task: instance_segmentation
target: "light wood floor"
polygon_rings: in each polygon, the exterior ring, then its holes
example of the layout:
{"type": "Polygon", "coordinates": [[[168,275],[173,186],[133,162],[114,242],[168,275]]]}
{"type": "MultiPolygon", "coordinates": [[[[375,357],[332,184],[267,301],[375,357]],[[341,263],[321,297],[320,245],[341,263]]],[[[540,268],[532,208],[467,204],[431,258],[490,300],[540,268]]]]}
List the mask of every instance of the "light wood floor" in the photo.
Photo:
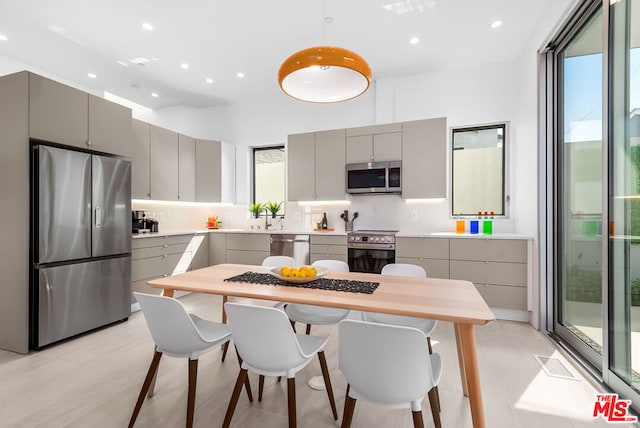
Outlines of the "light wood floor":
{"type": "MultiPolygon", "coordinates": [[[[126,427],[136,398],[153,352],[153,345],[141,312],[137,312],[126,322],[72,340],[39,352],[23,355],[0,351],[0,427],[126,427]]],[[[481,379],[487,428],[513,428],[604,427],[611,425],[591,418],[596,390],[579,373],[548,338],[525,323],[498,321],[476,329],[481,379]],[[533,355],[558,357],[578,380],[572,380],[548,376],[541,368],[533,355]]],[[[220,362],[220,349],[216,348],[200,356],[195,422],[196,427],[220,427],[239,367],[232,353],[225,363],[220,362]]],[[[186,405],[187,361],[163,357],[155,396],[144,402],[136,427],[184,427],[186,405]]],[[[443,427],[471,428],[468,400],[462,394],[452,324],[440,322],[433,337],[434,350],[443,356],[444,372],[440,388],[443,427]]],[[[231,426],[246,428],[287,427],[286,384],[267,379],[263,401],[250,404],[243,392],[231,426]]],[[[325,391],[313,391],[305,384],[310,377],[320,374],[319,364],[315,358],[297,377],[298,421],[300,427],[339,427],[339,421],[333,421],[325,391]]],[[[358,402],[352,427],[412,427],[409,410],[378,407],[358,402]]],[[[214,296],[191,295],[181,298],[189,310],[209,319],[219,320],[221,298],[214,296]]],[[[337,366],[337,336],[330,340],[326,353],[341,419],[346,383],[337,366]]],[[[428,399],[423,400],[425,427],[433,426],[428,399]]],[[[314,327],[312,333],[337,335],[337,327],[314,327]]],[[[257,400],[257,376],[251,375],[251,382],[257,400]]]]}

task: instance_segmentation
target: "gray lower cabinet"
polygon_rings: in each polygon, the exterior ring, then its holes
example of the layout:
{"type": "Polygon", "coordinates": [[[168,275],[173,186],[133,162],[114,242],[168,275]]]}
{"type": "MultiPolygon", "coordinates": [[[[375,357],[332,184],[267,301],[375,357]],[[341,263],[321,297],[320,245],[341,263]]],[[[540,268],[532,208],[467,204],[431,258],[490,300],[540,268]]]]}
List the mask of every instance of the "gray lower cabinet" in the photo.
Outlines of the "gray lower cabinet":
{"type": "Polygon", "coordinates": [[[336,260],[348,262],[347,247],[347,243],[346,236],[312,235],[310,237],[310,262],[312,263],[318,260],[336,260]]]}
{"type": "Polygon", "coordinates": [[[209,266],[227,263],[226,255],[227,237],[227,233],[213,232],[209,233],[208,242],[208,262],[209,266]]]}
{"type": "Polygon", "coordinates": [[[424,268],[428,277],[439,278],[449,278],[449,239],[443,238],[419,237],[398,237],[396,240],[396,263],[402,263],[418,265],[424,268]]]}
{"type": "Polygon", "coordinates": [[[176,274],[183,273],[189,270],[192,260],[191,244],[193,235],[177,235],[173,236],[161,236],[145,238],[137,238],[132,240],[132,290],[152,294],[159,294],[162,290],[149,287],[146,283],[153,279],[170,276],[176,274]]]}
{"type": "Polygon", "coordinates": [[[527,240],[511,239],[450,239],[450,278],[472,281],[490,307],[523,311],[527,311],[527,294],[528,278],[527,271],[528,249],[527,240]]]}
{"type": "Polygon", "coordinates": [[[261,265],[264,259],[270,255],[270,234],[242,233],[228,233],[226,243],[226,263],[244,264],[261,265]]]}
{"type": "Polygon", "coordinates": [[[190,270],[194,270],[204,268],[209,266],[209,248],[208,233],[195,233],[191,239],[190,248],[192,257],[191,262],[190,270]]]}

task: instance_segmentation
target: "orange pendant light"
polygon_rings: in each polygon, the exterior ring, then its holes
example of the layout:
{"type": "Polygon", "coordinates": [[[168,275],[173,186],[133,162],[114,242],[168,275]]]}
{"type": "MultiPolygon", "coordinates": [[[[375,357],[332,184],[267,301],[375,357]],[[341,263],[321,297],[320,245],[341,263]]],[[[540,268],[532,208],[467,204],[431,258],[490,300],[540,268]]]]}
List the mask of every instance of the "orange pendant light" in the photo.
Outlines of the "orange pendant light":
{"type": "Polygon", "coordinates": [[[331,46],[319,46],[305,49],[295,53],[285,60],[279,70],[278,77],[279,85],[286,94],[298,100],[316,103],[331,103],[344,101],[357,97],[367,90],[371,82],[371,69],[365,60],[355,52],[343,48],[331,46]]]}

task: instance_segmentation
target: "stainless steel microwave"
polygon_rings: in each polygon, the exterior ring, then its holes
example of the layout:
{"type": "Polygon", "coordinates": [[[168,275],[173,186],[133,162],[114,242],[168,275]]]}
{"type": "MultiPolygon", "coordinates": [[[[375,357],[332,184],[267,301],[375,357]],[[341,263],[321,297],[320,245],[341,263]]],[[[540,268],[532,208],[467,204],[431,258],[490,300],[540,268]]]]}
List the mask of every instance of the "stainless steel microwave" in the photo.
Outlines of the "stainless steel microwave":
{"type": "Polygon", "coordinates": [[[350,164],[346,164],[346,171],[347,193],[354,194],[381,193],[401,193],[401,161],[391,161],[387,162],[377,162],[350,164]]]}

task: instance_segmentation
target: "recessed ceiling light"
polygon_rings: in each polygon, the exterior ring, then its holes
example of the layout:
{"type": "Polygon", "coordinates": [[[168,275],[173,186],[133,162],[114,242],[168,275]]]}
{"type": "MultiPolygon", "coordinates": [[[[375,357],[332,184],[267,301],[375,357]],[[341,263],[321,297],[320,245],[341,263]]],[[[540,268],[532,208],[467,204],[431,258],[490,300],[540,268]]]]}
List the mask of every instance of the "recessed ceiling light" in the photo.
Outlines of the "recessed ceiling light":
{"type": "Polygon", "coordinates": [[[88,77],[92,79],[96,79],[97,77],[97,75],[93,73],[88,73],[88,77]]]}
{"type": "Polygon", "coordinates": [[[8,41],[8,39],[5,35],[1,34],[0,35],[0,41],[8,41]]]}
{"type": "Polygon", "coordinates": [[[241,79],[245,77],[244,73],[240,72],[239,72],[235,75],[237,75],[237,77],[241,79]]]}
{"type": "Polygon", "coordinates": [[[185,63],[181,63],[180,66],[181,68],[185,70],[189,69],[189,64],[185,63]]]}
{"type": "Polygon", "coordinates": [[[153,25],[151,23],[145,22],[142,24],[142,28],[148,31],[152,31],[153,29],[153,25]]]}
{"type": "Polygon", "coordinates": [[[213,83],[213,79],[211,78],[207,78],[205,79],[206,83],[211,84],[213,83]]]}
{"type": "Polygon", "coordinates": [[[494,21],[493,21],[490,26],[494,29],[500,27],[502,25],[502,21],[498,20],[494,21]]]}
{"type": "Polygon", "coordinates": [[[418,43],[419,43],[420,39],[417,37],[412,37],[410,40],[410,44],[414,45],[418,43]]]}
{"type": "Polygon", "coordinates": [[[155,92],[154,92],[150,94],[152,95],[151,96],[155,98],[159,97],[159,94],[155,92]]]}

